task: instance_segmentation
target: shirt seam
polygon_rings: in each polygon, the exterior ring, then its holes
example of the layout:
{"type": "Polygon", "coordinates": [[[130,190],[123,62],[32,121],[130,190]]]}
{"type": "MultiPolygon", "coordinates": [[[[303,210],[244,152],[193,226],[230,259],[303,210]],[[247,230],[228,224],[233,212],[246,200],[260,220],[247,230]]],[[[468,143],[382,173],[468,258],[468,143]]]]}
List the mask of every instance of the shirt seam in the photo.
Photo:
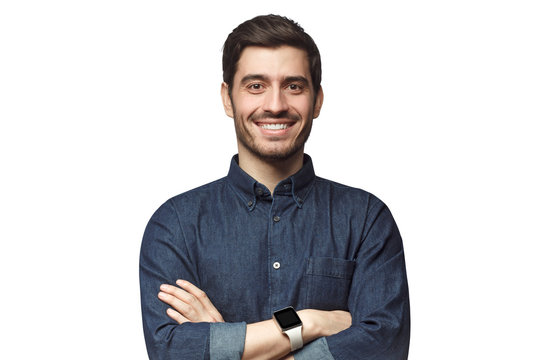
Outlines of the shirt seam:
{"type": "Polygon", "coordinates": [[[387,207],[381,200],[370,194],[368,200],[366,216],[364,220],[364,224],[362,232],[361,245],[368,236],[371,230],[375,224],[376,220],[387,207]],[[370,224],[367,224],[368,219],[373,211],[377,211],[374,215],[373,219],[370,224]],[[376,205],[381,205],[379,209],[375,209],[376,205]]]}
{"type": "MultiPolygon", "coordinates": [[[[181,234],[185,249],[186,249],[189,260],[192,266],[194,265],[193,258],[186,241],[186,235],[184,231],[176,205],[171,200],[171,206],[173,207],[176,217],[178,223],[179,231],[176,236],[177,240],[181,240],[179,239],[178,238],[178,234],[181,234]]],[[[197,280],[200,284],[200,280],[198,277],[197,280]]],[[[198,276],[198,270],[197,272],[197,278],[198,276]]]]}

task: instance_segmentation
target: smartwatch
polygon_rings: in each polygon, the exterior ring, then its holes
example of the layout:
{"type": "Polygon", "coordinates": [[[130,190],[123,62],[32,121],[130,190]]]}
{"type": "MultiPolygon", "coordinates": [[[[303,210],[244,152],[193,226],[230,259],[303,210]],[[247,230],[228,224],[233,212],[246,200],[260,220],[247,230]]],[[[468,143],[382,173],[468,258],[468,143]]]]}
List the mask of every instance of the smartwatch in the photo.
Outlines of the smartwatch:
{"type": "Polygon", "coordinates": [[[297,350],[303,347],[302,330],[302,322],[293,307],[287,307],[273,313],[273,318],[280,330],[288,336],[291,344],[291,351],[297,350]]]}

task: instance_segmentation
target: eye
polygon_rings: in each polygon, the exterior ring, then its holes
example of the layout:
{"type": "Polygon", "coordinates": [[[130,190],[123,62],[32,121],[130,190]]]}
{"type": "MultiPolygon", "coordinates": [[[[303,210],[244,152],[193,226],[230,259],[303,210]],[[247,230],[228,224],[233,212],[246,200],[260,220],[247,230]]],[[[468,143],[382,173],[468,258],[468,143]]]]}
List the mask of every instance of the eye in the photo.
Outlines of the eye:
{"type": "Polygon", "coordinates": [[[247,84],[247,89],[251,92],[258,93],[263,91],[264,89],[263,84],[259,83],[252,83],[248,85],[247,84]]]}
{"type": "Polygon", "coordinates": [[[287,84],[287,89],[295,93],[298,93],[302,91],[303,89],[304,88],[300,85],[296,83],[292,83],[288,85],[287,84]]]}

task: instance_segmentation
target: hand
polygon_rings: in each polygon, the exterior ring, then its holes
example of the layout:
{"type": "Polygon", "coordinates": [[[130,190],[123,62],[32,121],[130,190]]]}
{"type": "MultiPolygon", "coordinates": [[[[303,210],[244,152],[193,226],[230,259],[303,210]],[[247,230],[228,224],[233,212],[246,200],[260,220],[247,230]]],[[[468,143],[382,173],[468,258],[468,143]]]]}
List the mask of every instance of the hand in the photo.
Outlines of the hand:
{"type": "Polygon", "coordinates": [[[204,291],[201,290],[189,282],[184,280],[177,280],[176,284],[180,287],[164,284],[160,286],[160,292],[157,297],[165,303],[171,306],[172,308],[167,309],[167,315],[180,324],[187,322],[225,322],[219,312],[214,306],[204,291]]]}

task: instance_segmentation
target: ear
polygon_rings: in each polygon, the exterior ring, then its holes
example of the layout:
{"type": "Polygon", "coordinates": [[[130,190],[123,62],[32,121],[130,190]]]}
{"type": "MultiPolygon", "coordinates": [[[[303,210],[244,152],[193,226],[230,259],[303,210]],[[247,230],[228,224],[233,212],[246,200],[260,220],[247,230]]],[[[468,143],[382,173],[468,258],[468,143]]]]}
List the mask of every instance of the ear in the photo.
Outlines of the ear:
{"type": "Polygon", "coordinates": [[[319,116],[322,105],[323,104],[324,96],[322,87],[320,87],[317,95],[315,101],[313,116],[313,118],[317,118],[319,116]]]}
{"type": "Polygon", "coordinates": [[[234,118],[234,113],[232,103],[232,101],[229,94],[229,86],[226,82],[222,82],[221,87],[221,93],[222,101],[226,115],[232,118],[234,118]]]}

